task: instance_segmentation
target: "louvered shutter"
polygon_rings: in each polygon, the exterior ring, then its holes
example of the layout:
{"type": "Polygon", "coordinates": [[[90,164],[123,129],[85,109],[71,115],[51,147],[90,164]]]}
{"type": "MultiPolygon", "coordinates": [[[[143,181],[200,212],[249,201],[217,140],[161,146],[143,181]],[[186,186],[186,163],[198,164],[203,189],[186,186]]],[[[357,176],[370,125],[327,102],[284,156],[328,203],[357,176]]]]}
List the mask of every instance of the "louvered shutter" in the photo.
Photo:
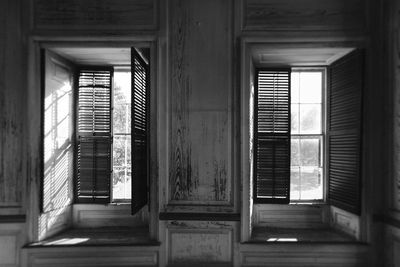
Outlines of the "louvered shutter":
{"type": "Polygon", "coordinates": [[[77,142],[77,164],[76,187],[76,202],[83,203],[110,203],[111,156],[111,146],[112,142],[111,127],[111,96],[113,70],[109,68],[86,68],[79,71],[78,91],[77,142]]]}
{"type": "Polygon", "coordinates": [[[148,130],[149,126],[148,122],[149,118],[149,71],[148,66],[138,53],[132,48],[131,64],[132,72],[132,85],[133,89],[132,100],[132,116],[133,120],[132,127],[132,165],[132,213],[136,212],[146,205],[148,200],[148,137],[149,133],[148,130]]]}
{"type": "Polygon", "coordinates": [[[329,201],[333,205],[353,213],[360,214],[361,195],[360,190],[360,169],[362,105],[363,71],[363,54],[361,50],[357,50],[334,63],[330,66],[329,111],[329,126],[328,130],[329,156],[328,168],[329,172],[329,201]]]}
{"type": "Polygon", "coordinates": [[[255,160],[254,165],[254,201],[257,203],[288,203],[290,190],[290,69],[282,70],[258,70],[256,77],[255,102],[254,143],[254,156],[255,160]]]}

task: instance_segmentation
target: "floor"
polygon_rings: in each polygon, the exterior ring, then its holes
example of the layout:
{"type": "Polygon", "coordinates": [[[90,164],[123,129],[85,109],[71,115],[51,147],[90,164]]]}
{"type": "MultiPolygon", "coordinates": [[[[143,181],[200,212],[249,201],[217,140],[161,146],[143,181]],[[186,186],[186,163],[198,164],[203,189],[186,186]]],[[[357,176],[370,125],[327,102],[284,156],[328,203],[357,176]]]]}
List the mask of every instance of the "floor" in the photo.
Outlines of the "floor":
{"type": "Polygon", "coordinates": [[[345,234],[330,228],[314,229],[301,229],[285,228],[263,227],[255,227],[253,229],[251,241],[254,242],[355,242],[355,239],[345,234]]]}
{"type": "Polygon", "coordinates": [[[47,239],[43,241],[31,244],[30,247],[41,246],[78,246],[119,245],[154,245],[158,242],[150,239],[149,232],[147,227],[138,227],[134,228],[128,227],[103,227],[101,228],[85,228],[69,229],[61,233],[47,239]]]}

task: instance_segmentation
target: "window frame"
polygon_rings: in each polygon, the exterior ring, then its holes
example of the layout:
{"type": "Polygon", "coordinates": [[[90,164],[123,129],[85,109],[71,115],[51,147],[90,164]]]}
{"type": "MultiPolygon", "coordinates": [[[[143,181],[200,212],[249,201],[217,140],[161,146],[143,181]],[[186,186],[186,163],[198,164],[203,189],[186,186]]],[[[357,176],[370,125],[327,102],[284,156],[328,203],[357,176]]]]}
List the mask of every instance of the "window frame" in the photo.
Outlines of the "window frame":
{"type": "MultiPolygon", "coordinates": [[[[291,114],[289,114],[290,119],[290,123],[289,127],[290,131],[290,144],[292,140],[292,136],[298,136],[300,140],[303,136],[304,138],[316,136],[321,137],[322,142],[321,143],[322,148],[320,157],[323,177],[322,194],[322,199],[298,200],[292,200],[290,197],[290,185],[289,188],[289,204],[327,204],[327,186],[329,182],[327,163],[328,155],[326,132],[327,128],[327,99],[326,99],[328,87],[327,86],[328,71],[327,66],[296,66],[294,67],[283,68],[281,67],[255,68],[254,79],[254,89],[257,88],[258,78],[258,73],[261,71],[278,71],[290,69],[289,80],[289,113],[291,113],[291,107],[292,103],[291,98],[291,88],[292,86],[291,73],[296,72],[321,72],[321,127],[321,134],[293,134],[291,131],[291,114]]],[[[252,186],[254,203],[261,204],[272,204],[256,197],[257,180],[256,171],[256,147],[255,140],[257,140],[257,133],[254,128],[252,137],[253,143],[250,148],[253,152],[253,188],[252,186]]],[[[252,105],[253,107],[253,115],[258,113],[258,107],[255,102],[256,102],[258,98],[255,94],[252,105]]],[[[258,123],[257,116],[254,115],[253,122],[253,128],[257,127],[258,123]]],[[[277,199],[276,204],[285,204],[278,200],[277,199]]],[[[291,167],[291,159],[290,161],[289,172],[291,167]]],[[[254,90],[258,93],[258,88],[254,90]]],[[[290,182],[291,177],[289,179],[290,182]]]]}
{"type": "MultiPolygon", "coordinates": [[[[321,136],[322,140],[322,148],[321,153],[322,159],[321,159],[323,178],[324,183],[322,189],[322,199],[306,200],[290,200],[289,204],[326,204],[328,201],[327,197],[329,180],[328,173],[328,153],[329,153],[327,141],[327,128],[328,122],[327,113],[328,101],[327,97],[329,88],[328,87],[328,77],[329,75],[328,70],[328,66],[296,66],[291,68],[292,72],[300,71],[305,72],[322,71],[322,80],[321,103],[321,134],[313,135],[316,136],[321,136]]],[[[312,134],[298,135],[301,136],[313,136],[312,134]]]]}

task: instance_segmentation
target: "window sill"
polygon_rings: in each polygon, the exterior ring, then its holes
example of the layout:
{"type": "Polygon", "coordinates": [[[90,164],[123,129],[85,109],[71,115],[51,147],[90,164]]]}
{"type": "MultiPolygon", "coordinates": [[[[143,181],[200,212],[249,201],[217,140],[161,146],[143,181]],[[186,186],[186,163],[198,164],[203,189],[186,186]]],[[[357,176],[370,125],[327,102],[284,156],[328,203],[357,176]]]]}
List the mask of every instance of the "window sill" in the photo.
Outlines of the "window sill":
{"type": "Polygon", "coordinates": [[[102,227],[100,228],[71,228],[63,232],[39,242],[28,245],[28,247],[42,247],[77,246],[151,246],[160,245],[157,241],[150,238],[148,227],[102,227]]]}
{"type": "Polygon", "coordinates": [[[308,229],[290,228],[266,227],[254,227],[252,232],[252,236],[250,240],[251,243],[307,243],[352,243],[357,240],[350,236],[336,230],[332,228],[308,229]]]}

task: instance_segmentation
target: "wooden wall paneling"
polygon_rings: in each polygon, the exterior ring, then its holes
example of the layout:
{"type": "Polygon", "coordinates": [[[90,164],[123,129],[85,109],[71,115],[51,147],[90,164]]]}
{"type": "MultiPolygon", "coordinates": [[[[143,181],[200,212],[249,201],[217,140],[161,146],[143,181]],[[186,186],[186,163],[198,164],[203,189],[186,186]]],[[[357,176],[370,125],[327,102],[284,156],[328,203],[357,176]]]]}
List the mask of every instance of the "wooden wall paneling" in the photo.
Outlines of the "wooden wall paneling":
{"type": "Polygon", "coordinates": [[[263,205],[257,204],[253,206],[254,219],[253,224],[256,226],[280,227],[285,228],[325,228],[329,225],[327,219],[329,211],[329,207],[326,205],[276,205],[278,204],[270,205],[263,205]]]}
{"type": "Polygon", "coordinates": [[[17,213],[21,213],[22,197],[22,189],[24,173],[23,154],[23,133],[25,106],[24,83],[25,81],[24,54],[23,50],[24,46],[22,34],[21,23],[20,5],[19,1],[14,1],[9,0],[0,2],[0,25],[1,29],[0,40],[0,214],[4,208],[15,208],[17,213]]]}
{"type": "Polygon", "coordinates": [[[195,264],[205,263],[212,264],[226,264],[231,266],[233,259],[233,244],[238,241],[235,235],[235,229],[237,229],[237,223],[200,221],[196,222],[182,221],[168,221],[166,230],[168,253],[168,266],[195,264]]]}
{"type": "Polygon", "coordinates": [[[333,244],[309,243],[298,245],[283,242],[268,245],[262,244],[240,244],[240,266],[256,266],[273,267],[278,266],[282,267],[299,266],[317,267],[321,266],[338,267],[358,267],[369,266],[367,260],[368,250],[368,246],[348,243],[348,244],[339,243],[333,244]]]}
{"type": "Polygon", "coordinates": [[[386,266],[396,267],[400,267],[400,253],[399,255],[400,247],[400,228],[396,227],[392,225],[385,224],[384,227],[383,235],[385,236],[385,240],[384,247],[385,247],[384,254],[385,258],[380,261],[386,266]]]}
{"type": "Polygon", "coordinates": [[[79,228],[108,227],[119,227],[123,226],[128,227],[144,226],[149,224],[149,216],[147,208],[142,209],[138,212],[133,215],[131,213],[131,209],[129,205],[104,205],[82,204],[74,204],[73,207],[73,227],[79,228]]]}
{"type": "Polygon", "coordinates": [[[77,266],[81,267],[112,266],[158,266],[158,246],[143,246],[139,247],[131,246],[102,246],[86,247],[83,249],[80,247],[68,246],[70,247],[32,247],[24,248],[22,259],[22,266],[27,267],[46,267],[57,266],[64,267],[77,266]]]}
{"type": "Polygon", "coordinates": [[[365,8],[365,1],[361,0],[304,0],[300,2],[295,0],[274,0],[270,1],[260,0],[242,0],[242,29],[246,31],[257,30],[270,30],[274,31],[279,30],[352,30],[363,31],[365,26],[364,16],[365,8]]]}
{"type": "Polygon", "coordinates": [[[393,89],[394,108],[393,135],[394,148],[393,161],[393,174],[394,179],[389,183],[388,188],[392,189],[392,194],[388,194],[391,196],[391,205],[395,210],[400,211],[400,141],[400,5],[396,6],[398,7],[393,8],[392,14],[391,27],[392,31],[390,37],[392,37],[391,40],[390,58],[392,59],[391,72],[393,80],[391,85],[393,89]]]}
{"type": "Polygon", "coordinates": [[[0,266],[9,267],[15,267],[19,266],[20,260],[20,248],[22,245],[22,235],[24,227],[23,223],[9,223],[5,224],[0,224],[0,266]]]}
{"type": "Polygon", "coordinates": [[[216,205],[232,205],[233,185],[232,177],[231,114],[233,37],[231,2],[220,0],[216,1],[212,0],[201,1],[189,0],[172,0],[169,7],[170,15],[169,33],[170,37],[169,49],[170,75],[170,126],[169,133],[170,137],[169,154],[169,204],[216,205]]]}
{"type": "Polygon", "coordinates": [[[357,240],[360,240],[360,229],[361,231],[360,217],[354,214],[338,208],[331,206],[330,209],[330,223],[332,227],[353,237],[357,240]]]}
{"type": "Polygon", "coordinates": [[[48,29],[61,30],[107,30],[111,29],[118,30],[156,30],[158,27],[158,0],[73,0],[69,1],[57,0],[30,0],[33,1],[33,26],[35,30],[44,30],[48,29]]]}
{"type": "Polygon", "coordinates": [[[28,85],[26,89],[27,91],[27,108],[29,111],[29,119],[26,123],[27,134],[26,138],[27,142],[26,146],[27,154],[26,167],[27,165],[27,184],[26,188],[27,208],[26,207],[27,217],[26,242],[30,242],[37,241],[39,229],[39,222],[40,192],[42,172],[41,167],[42,157],[41,146],[42,148],[41,133],[41,106],[37,104],[41,102],[42,97],[41,90],[41,84],[40,80],[41,76],[40,51],[39,44],[30,39],[28,45],[28,85]]]}
{"type": "Polygon", "coordinates": [[[241,242],[246,242],[251,238],[253,210],[253,182],[252,178],[253,172],[253,154],[251,150],[253,141],[253,128],[254,114],[251,102],[252,103],[254,99],[254,82],[255,68],[251,58],[250,49],[245,39],[243,38],[240,43],[240,87],[240,106],[241,106],[239,119],[240,135],[240,176],[242,180],[240,184],[241,188],[241,242]],[[248,177],[247,179],[243,177],[248,177]]]}

